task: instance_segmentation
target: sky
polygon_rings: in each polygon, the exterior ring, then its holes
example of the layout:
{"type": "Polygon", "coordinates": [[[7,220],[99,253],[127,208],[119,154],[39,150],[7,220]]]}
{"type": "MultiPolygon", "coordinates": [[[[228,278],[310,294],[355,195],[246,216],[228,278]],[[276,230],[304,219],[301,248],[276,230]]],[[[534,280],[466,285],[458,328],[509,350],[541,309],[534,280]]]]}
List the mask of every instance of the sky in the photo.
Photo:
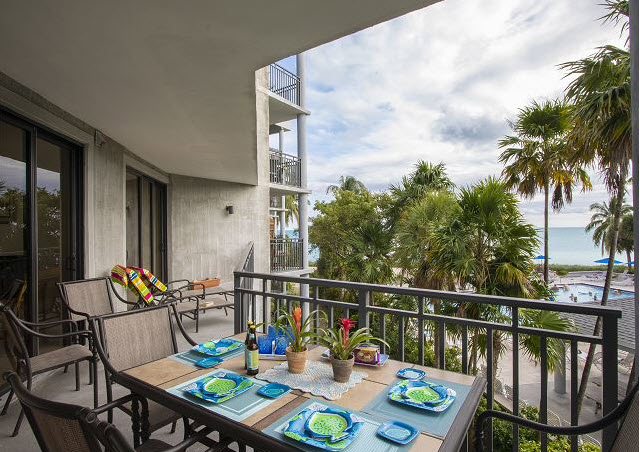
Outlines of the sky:
{"type": "MultiPolygon", "coordinates": [[[[471,184],[487,176],[500,174],[497,141],[510,131],[506,120],[514,118],[519,109],[532,101],[560,97],[568,82],[556,65],[591,55],[596,47],[606,44],[624,45],[616,26],[603,24],[597,19],[605,13],[600,0],[446,0],[423,9],[307,51],[307,108],[311,113],[307,121],[308,151],[308,178],[313,201],[327,199],[326,188],[342,175],[356,176],[371,190],[383,190],[410,172],[417,159],[445,163],[450,177],[459,186],[471,184]]],[[[585,226],[590,217],[589,204],[609,198],[597,173],[592,171],[593,191],[583,194],[577,189],[572,204],[551,217],[551,227],[585,226]]],[[[543,200],[540,196],[522,202],[521,209],[527,220],[537,226],[543,225],[543,200]]],[[[296,154],[295,126],[292,122],[292,130],[285,139],[285,152],[296,154]]],[[[288,58],[282,64],[294,69],[296,58],[288,58]]]]}

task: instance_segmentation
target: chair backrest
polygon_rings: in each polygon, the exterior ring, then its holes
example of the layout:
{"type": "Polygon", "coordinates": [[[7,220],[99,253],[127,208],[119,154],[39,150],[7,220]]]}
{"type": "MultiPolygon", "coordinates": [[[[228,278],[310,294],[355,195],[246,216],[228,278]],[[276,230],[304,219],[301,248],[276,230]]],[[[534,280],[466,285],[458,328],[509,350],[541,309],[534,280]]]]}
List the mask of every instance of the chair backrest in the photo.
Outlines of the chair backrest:
{"type": "Polygon", "coordinates": [[[70,318],[74,320],[81,320],[87,318],[109,314],[114,312],[112,300],[109,285],[108,277],[97,278],[58,283],[58,286],[64,303],[69,312],[70,318]]]}
{"type": "Polygon", "coordinates": [[[639,421],[638,392],[636,391],[634,398],[630,405],[619,430],[611,450],[613,452],[626,452],[638,450],[638,439],[639,429],[638,425],[639,421]]]}
{"type": "Polygon", "coordinates": [[[104,451],[123,452],[134,452],[134,449],[129,446],[115,426],[104,421],[100,421],[90,409],[82,406],[57,402],[38,397],[25,388],[17,374],[13,372],[8,372],[3,376],[13,390],[21,405],[42,451],[47,452],[100,452],[104,451]]]}
{"type": "Polygon", "coordinates": [[[99,339],[106,359],[105,365],[110,366],[115,371],[119,371],[134,367],[169,356],[177,352],[177,345],[171,317],[173,307],[169,305],[157,306],[107,315],[97,318],[99,339]]]}
{"type": "Polygon", "coordinates": [[[5,339],[3,343],[6,355],[13,371],[20,373],[29,368],[29,354],[21,332],[19,324],[20,320],[15,315],[10,308],[4,305],[0,305],[0,321],[2,324],[2,329],[5,333],[5,339]],[[19,369],[19,362],[27,366],[27,369],[19,369]]]}

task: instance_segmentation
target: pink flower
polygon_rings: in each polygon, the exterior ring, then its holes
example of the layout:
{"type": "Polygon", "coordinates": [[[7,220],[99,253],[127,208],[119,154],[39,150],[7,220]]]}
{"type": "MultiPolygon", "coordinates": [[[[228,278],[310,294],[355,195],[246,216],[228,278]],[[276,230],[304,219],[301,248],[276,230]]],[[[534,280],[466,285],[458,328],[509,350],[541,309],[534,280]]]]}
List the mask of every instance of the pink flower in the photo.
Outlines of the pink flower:
{"type": "Polygon", "coordinates": [[[339,326],[342,330],[343,338],[343,343],[345,347],[348,342],[349,338],[349,330],[355,326],[355,322],[352,320],[348,318],[343,318],[338,321],[339,326]]]}

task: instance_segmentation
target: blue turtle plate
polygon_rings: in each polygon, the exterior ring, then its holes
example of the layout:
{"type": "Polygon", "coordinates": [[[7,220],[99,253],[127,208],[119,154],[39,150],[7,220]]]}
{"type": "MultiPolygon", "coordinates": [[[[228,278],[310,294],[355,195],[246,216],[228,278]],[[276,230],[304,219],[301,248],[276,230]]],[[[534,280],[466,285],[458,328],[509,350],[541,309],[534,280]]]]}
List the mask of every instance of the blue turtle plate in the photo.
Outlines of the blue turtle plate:
{"type": "Polygon", "coordinates": [[[232,373],[228,373],[223,371],[216,374],[205,377],[187,386],[182,388],[183,391],[201,399],[218,404],[230,399],[244,392],[254,385],[254,382],[248,378],[232,373]],[[229,388],[221,391],[214,388],[221,383],[229,388]],[[230,386],[233,384],[232,389],[230,386]]]}
{"type": "Polygon", "coordinates": [[[399,421],[392,420],[381,424],[377,430],[377,434],[382,437],[399,444],[405,445],[415,439],[419,432],[416,428],[409,424],[399,421]]]}
{"type": "Polygon", "coordinates": [[[455,390],[433,383],[421,380],[404,380],[393,386],[389,391],[388,398],[392,401],[434,412],[441,412],[447,409],[454,401],[456,397],[455,390]],[[428,399],[420,394],[420,392],[426,392],[425,389],[436,394],[438,398],[428,399]]]}
{"type": "Polygon", "coordinates": [[[197,345],[193,347],[193,350],[206,355],[211,356],[220,356],[243,347],[244,343],[238,340],[228,338],[224,338],[216,341],[208,341],[197,345]]]}
{"type": "MultiPolygon", "coordinates": [[[[311,406],[303,410],[291,418],[288,424],[283,431],[284,436],[295,441],[324,450],[337,452],[345,450],[354,440],[365,423],[348,411],[344,411],[345,415],[351,417],[352,425],[346,436],[342,435],[338,441],[331,442],[331,438],[326,437],[322,438],[313,436],[306,430],[305,426],[307,422],[315,413],[326,410],[328,407],[315,404],[321,407],[315,409],[311,406]]],[[[330,409],[334,412],[342,411],[343,410],[330,409]]]]}

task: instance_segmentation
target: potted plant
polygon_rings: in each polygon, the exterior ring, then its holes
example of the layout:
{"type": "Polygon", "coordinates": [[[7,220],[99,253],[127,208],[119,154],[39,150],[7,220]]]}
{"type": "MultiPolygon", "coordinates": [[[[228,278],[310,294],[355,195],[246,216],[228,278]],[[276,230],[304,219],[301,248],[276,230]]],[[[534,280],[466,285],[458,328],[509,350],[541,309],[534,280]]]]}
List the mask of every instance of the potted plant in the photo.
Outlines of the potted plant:
{"type": "Polygon", "coordinates": [[[376,341],[381,342],[386,344],[386,342],[371,335],[369,328],[361,328],[352,332],[351,329],[355,326],[355,322],[347,318],[343,318],[338,321],[338,327],[324,330],[323,334],[318,336],[319,342],[328,347],[330,351],[330,361],[332,365],[334,376],[334,380],[343,383],[348,381],[351,375],[354,363],[354,351],[360,344],[376,341]]]}
{"type": "Polygon", "coordinates": [[[309,329],[310,324],[315,314],[324,315],[323,311],[313,311],[303,321],[301,307],[294,307],[291,313],[283,310],[281,315],[277,320],[276,324],[278,329],[283,323],[288,325],[287,329],[290,342],[285,352],[287,359],[289,372],[297,374],[302,373],[306,369],[307,355],[308,350],[307,345],[311,339],[317,338],[317,334],[309,329]]]}

